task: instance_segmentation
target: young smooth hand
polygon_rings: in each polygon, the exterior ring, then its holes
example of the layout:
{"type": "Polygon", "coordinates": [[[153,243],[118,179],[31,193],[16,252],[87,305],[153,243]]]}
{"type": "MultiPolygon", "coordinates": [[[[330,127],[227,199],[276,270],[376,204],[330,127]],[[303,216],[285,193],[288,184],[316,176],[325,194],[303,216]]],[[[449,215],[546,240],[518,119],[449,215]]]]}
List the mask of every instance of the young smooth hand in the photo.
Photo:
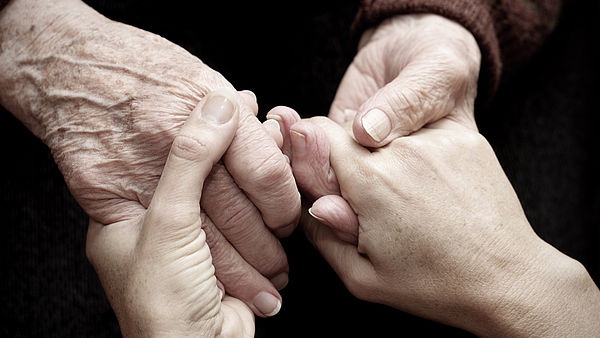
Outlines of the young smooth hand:
{"type": "MultiPolygon", "coordinates": [[[[597,336],[600,332],[600,292],[583,265],[561,253],[538,237],[529,224],[518,199],[490,146],[483,136],[446,117],[410,135],[396,139],[384,147],[371,151],[356,143],[343,127],[326,118],[314,118],[292,128],[292,132],[302,134],[303,138],[291,137],[291,150],[301,147],[308,150],[304,156],[295,157],[291,164],[303,166],[305,171],[314,166],[313,176],[323,175],[320,156],[327,152],[340,187],[340,195],[323,196],[314,204],[311,211],[315,218],[305,215],[302,222],[307,237],[324,256],[351,292],[361,299],[384,304],[424,317],[462,328],[481,336],[597,336]],[[350,225],[338,217],[339,205],[326,199],[344,199],[357,216],[358,225],[350,225]],[[351,240],[340,238],[339,233],[344,233],[351,240]],[[314,151],[316,142],[323,151],[314,151]],[[301,146],[293,144],[300,141],[308,142],[301,146]]],[[[306,187],[315,187],[314,179],[306,187]]]]}

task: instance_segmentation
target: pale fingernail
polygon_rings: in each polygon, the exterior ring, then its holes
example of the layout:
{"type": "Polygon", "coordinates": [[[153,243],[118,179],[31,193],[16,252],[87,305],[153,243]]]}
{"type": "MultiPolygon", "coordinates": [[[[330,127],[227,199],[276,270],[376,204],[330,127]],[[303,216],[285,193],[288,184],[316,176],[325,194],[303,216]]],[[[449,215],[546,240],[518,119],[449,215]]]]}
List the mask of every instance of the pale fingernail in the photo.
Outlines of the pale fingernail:
{"type": "Polygon", "coordinates": [[[270,280],[273,285],[277,290],[281,290],[286,287],[289,281],[288,273],[283,272],[277,275],[270,280]]]}
{"type": "Polygon", "coordinates": [[[251,96],[255,102],[257,102],[257,98],[255,94],[252,91],[248,90],[243,90],[240,92],[245,93],[251,96]]]}
{"type": "Polygon", "coordinates": [[[312,207],[308,209],[308,213],[314,218],[320,222],[322,223],[326,223],[324,219],[314,214],[312,210],[312,207]]]}
{"type": "Polygon", "coordinates": [[[276,315],[280,311],[281,307],[281,301],[273,295],[267,292],[262,291],[254,298],[253,302],[256,307],[264,316],[269,317],[276,315]]]}
{"type": "Polygon", "coordinates": [[[293,156],[304,156],[306,153],[306,139],[304,135],[295,131],[290,131],[290,135],[292,144],[292,148],[293,156]]]}
{"type": "Polygon", "coordinates": [[[278,121],[274,119],[268,119],[262,124],[267,128],[272,128],[277,131],[279,132],[280,130],[280,126],[278,121]]]}
{"type": "Polygon", "coordinates": [[[380,142],[388,136],[391,131],[391,122],[388,116],[382,111],[378,109],[372,109],[363,116],[361,120],[363,127],[367,133],[371,136],[371,138],[377,142],[380,142]]]}
{"type": "Polygon", "coordinates": [[[267,114],[266,118],[267,120],[271,120],[282,121],[282,118],[278,115],[271,115],[267,114]]]}
{"type": "Polygon", "coordinates": [[[210,96],[204,104],[201,111],[203,120],[210,123],[215,124],[224,124],[232,118],[234,111],[234,105],[231,100],[223,96],[217,94],[210,96]]]}

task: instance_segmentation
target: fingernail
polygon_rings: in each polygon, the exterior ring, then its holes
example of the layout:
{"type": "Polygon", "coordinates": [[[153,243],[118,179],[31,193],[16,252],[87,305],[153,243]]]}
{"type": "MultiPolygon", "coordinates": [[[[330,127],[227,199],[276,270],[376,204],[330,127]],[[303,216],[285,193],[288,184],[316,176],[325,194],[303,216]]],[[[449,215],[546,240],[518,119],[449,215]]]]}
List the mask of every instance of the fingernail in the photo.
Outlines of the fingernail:
{"type": "Polygon", "coordinates": [[[306,153],[306,139],[304,135],[295,131],[290,131],[290,135],[292,143],[292,156],[304,156],[306,153]]]}
{"type": "Polygon", "coordinates": [[[257,98],[255,94],[252,91],[248,90],[243,90],[242,92],[247,94],[253,97],[254,101],[257,102],[257,98]]]}
{"type": "Polygon", "coordinates": [[[282,121],[282,118],[278,115],[269,115],[269,113],[266,117],[267,120],[271,120],[282,121]]]}
{"type": "Polygon", "coordinates": [[[256,307],[264,316],[269,317],[276,315],[280,311],[281,307],[281,301],[271,294],[266,291],[261,292],[255,297],[253,302],[256,307]]]}
{"type": "Polygon", "coordinates": [[[320,222],[322,223],[326,223],[324,219],[314,214],[312,210],[312,207],[308,209],[308,213],[314,218],[320,222]]]}
{"type": "Polygon", "coordinates": [[[283,272],[277,275],[270,280],[273,285],[277,290],[281,290],[285,288],[287,285],[289,281],[288,273],[283,272]]]}
{"type": "Polygon", "coordinates": [[[267,119],[263,124],[266,126],[271,125],[270,129],[271,128],[272,128],[278,131],[280,131],[280,125],[278,121],[274,119],[267,119]]]}
{"type": "Polygon", "coordinates": [[[214,124],[224,124],[232,118],[234,111],[234,106],[232,102],[227,98],[223,96],[219,95],[211,95],[207,100],[202,108],[202,117],[204,121],[214,124]]]}
{"type": "Polygon", "coordinates": [[[363,127],[367,133],[371,136],[371,138],[377,142],[380,142],[388,136],[391,130],[391,123],[389,117],[382,111],[378,109],[372,109],[363,116],[361,120],[363,127]]]}

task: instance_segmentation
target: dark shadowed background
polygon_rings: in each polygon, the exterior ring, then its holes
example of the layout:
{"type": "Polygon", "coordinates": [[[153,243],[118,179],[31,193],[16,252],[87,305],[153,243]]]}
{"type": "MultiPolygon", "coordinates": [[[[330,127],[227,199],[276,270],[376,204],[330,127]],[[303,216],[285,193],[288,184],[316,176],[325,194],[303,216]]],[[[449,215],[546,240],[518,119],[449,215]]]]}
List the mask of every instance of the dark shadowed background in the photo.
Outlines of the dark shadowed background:
{"type": "MultiPolygon", "coordinates": [[[[491,106],[476,113],[480,130],[489,139],[517,192],[532,225],[540,236],[560,250],[583,262],[598,285],[600,278],[600,172],[598,142],[600,88],[598,54],[600,6],[597,1],[576,1],[567,7],[557,29],[533,60],[503,84],[491,106]]],[[[348,31],[358,4],[348,0],[287,2],[210,2],[160,1],[97,1],[86,2],[108,17],[161,35],[182,46],[221,73],[239,89],[249,89],[257,93],[261,120],[269,109],[277,105],[290,105],[303,116],[326,115],[339,81],[355,50],[348,31]]],[[[3,160],[0,181],[0,272],[0,336],[48,336],[107,337],[120,336],[118,325],[92,268],[85,257],[86,216],[72,198],[47,148],[6,111],[0,108],[0,136],[3,160]]],[[[435,335],[470,336],[465,332],[377,305],[355,300],[300,232],[283,241],[290,262],[290,283],[282,293],[284,301],[282,310],[275,318],[257,320],[257,337],[298,337],[435,335]]]]}

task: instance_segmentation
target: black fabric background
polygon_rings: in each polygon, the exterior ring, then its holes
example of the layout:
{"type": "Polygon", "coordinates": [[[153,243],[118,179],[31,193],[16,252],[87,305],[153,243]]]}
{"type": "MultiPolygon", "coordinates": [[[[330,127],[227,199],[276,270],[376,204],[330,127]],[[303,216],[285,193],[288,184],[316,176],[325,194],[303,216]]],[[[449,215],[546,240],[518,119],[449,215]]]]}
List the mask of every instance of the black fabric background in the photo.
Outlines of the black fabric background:
{"type": "MultiPolygon", "coordinates": [[[[535,58],[502,86],[489,110],[476,112],[482,134],[488,137],[520,198],[530,222],[540,236],[563,252],[581,261],[598,284],[600,280],[600,183],[597,157],[599,116],[598,43],[600,7],[597,2],[577,1],[574,7],[567,7],[558,28],[535,58]]],[[[0,336],[112,337],[120,335],[117,323],[93,270],[85,258],[86,216],[72,198],[47,148],[2,108],[0,116],[3,173],[0,177],[0,263],[0,336]]],[[[304,116],[325,115],[339,81],[354,52],[347,30],[358,5],[344,0],[260,3],[191,4],[183,1],[154,3],[140,0],[122,1],[89,0],[89,4],[108,17],[157,33],[184,47],[221,73],[239,89],[251,89],[258,95],[262,118],[271,107],[282,104],[293,107],[304,116]]],[[[274,318],[257,320],[257,337],[301,337],[364,336],[377,337],[411,335],[470,336],[464,332],[374,304],[370,304],[354,299],[300,232],[283,241],[290,262],[290,283],[282,293],[284,300],[282,311],[274,318]]]]}

